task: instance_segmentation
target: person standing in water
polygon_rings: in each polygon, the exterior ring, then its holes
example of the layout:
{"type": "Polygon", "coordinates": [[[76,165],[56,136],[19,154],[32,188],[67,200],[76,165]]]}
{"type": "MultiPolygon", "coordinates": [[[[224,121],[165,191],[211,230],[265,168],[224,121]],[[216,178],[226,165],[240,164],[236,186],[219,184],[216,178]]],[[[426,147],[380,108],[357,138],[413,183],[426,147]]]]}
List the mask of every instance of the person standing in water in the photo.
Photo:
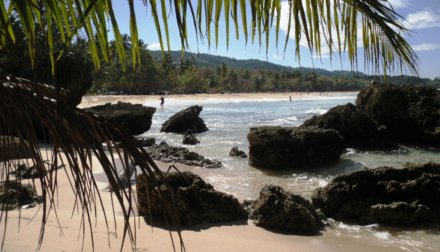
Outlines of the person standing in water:
{"type": "Polygon", "coordinates": [[[160,106],[163,107],[164,103],[164,96],[161,96],[160,100],[161,100],[160,106]]]}

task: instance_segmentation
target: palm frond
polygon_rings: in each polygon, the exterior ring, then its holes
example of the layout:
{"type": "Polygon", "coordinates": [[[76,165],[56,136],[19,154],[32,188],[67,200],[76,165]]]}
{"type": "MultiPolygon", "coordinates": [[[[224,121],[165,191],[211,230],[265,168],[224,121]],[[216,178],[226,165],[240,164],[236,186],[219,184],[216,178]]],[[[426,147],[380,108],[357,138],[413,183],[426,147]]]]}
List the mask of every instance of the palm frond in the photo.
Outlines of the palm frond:
{"type": "MultiPolygon", "coordinates": [[[[409,32],[400,22],[402,17],[384,0],[289,0],[285,5],[280,1],[197,0],[197,8],[193,8],[194,2],[187,0],[169,1],[168,6],[165,1],[149,0],[154,23],[149,24],[157,30],[162,51],[164,51],[164,36],[169,51],[170,39],[167,11],[173,9],[181,41],[182,50],[188,48],[187,19],[192,20],[199,40],[206,38],[209,46],[212,40],[211,29],[213,25],[215,32],[214,40],[217,47],[219,36],[220,17],[223,11],[226,28],[226,45],[229,46],[229,19],[233,20],[237,39],[239,35],[239,22],[241,18],[241,30],[247,44],[250,29],[252,42],[258,37],[257,42],[268,49],[272,22],[276,15],[275,33],[277,46],[280,29],[280,18],[282,5],[289,8],[289,21],[284,48],[289,42],[290,33],[293,32],[295,57],[300,60],[300,39],[304,37],[311,52],[319,57],[324,53],[322,48],[329,48],[330,54],[338,53],[341,58],[347,53],[350,64],[355,68],[358,64],[358,50],[363,48],[365,65],[370,66],[377,71],[382,68],[385,74],[391,70],[406,68],[417,75],[418,57],[403,36],[409,32]],[[290,29],[290,22],[293,22],[293,29],[290,29]],[[247,22],[249,14],[252,22],[247,22]],[[161,9],[160,14],[158,10],[159,4],[161,9]]],[[[108,60],[108,40],[105,16],[110,18],[118,53],[121,59],[125,58],[122,39],[115,16],[112,0],[70,0],[62,1],[44,0],[40,1],[46,10],[43,14],[40,8],[33,4],[23,4],[28,1],[11,0],[8,7],[0,3],[0,25],[3,31],[0,35],[0,48],[13,46],[14,34],[7,17],[14,11],[18,14],[27,36],[31,60],[35,63],[34,44],[36,28],[44,30],[48,33],[49,46],[55,39],[67,43],[81,31],[85,32],[90,42],[91,55],[96,68],[100,67],[98,44],[106,60],[108,60]],[[60,32],[55,36],[51,35],[50,25],[57,27],[60,32]],[[45,17],[46,22],[40,22],[42,13],[45,17]]],[[[138,31],[133,0],[128,1],[130,11],[130,30],[133,41],[137,41],[138,31]]],[[[139,49],[135,43],[132,47],[133,65],[139,62],[139,49]]],[[[49,54],[54,52],[49,48],[49,54]]]]}
{"type": "MultiPolygon", "coordinates": [[[[79,109],[73,108],[65,102],[65,94],[61,91],[57,91],[51,87],[12,77],[0,79],[0,99],[3,103],[0,107],[0,131],[2,135],[15,136],[22,141],[26,140],[29,144],[31,149],[31,162],[39,166],[44,166],[45,161],[41,146],[36,133],[37,128],[44,129],[45,139],[51,143],[51,158],[47,176],[40,176],[39,179],[43,202],[42,224],[40,234],[39,245],[43,240],[44,228],[51,209],[56,209],[57,203],[56,193],[57,183],[57,170],[61,163],[66,163],[65,172],[71,182],[72,193],[76,196],[76,204],[84,211],[80,212],[85,223],[82,228],[93,229],[92,220],[94,211],[100,207],[105,214],[109,210],[102,203],[100,192],[94,177],[90,160],[94,156],[99,161],[111,187],[118,188],[120,183],[115,159],[120,159],[124,170],[128,171],[130,163],[134,162],[140,167],[141,173],[153,179],[157,178],[152,174],[161,174],[160,170],[143,148],[139,146],[135,139],[122,128],[103,118],[98,117],[79,109]],[[121,145],[115,145],[115,138],[119,141],[121,145]],[[102,143],[106,143],[107,151],[102,143]],[[113,147],[114,146],[123,146],[123,148],[113,147]]],[[[136,239],[133,229],[135,225],[130,225],[130,215],[134,214],[137,205],[130,200],[134,197],[133,189],[129,187],[125,190],[115,190],[113,193],[122,210],[125,223],[123,233],[129,240],[134,247],[136,239]]],[[[11,180],[8,175],[14,170],[17,160],[9,159],[0,163],[1,179],[7,181],[11,180]]],[[[165,214],[171,217],[172,224],[179,226],[172,217],[174,209],[173,202],[166,201],[164,196],[164,204],[169,211],[165,214]]],[[[7,213],[0,212],[0,223],[7,225],[7,213]]]]}

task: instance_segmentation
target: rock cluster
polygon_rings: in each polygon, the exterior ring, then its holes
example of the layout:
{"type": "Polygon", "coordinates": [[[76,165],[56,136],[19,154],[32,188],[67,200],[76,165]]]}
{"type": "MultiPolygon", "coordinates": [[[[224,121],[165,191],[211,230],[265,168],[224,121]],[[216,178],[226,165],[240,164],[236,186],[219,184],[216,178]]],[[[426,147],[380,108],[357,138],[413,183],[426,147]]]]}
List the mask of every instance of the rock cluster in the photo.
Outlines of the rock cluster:
{"type": "Polygon", "coordinates": [[[199,143],[199,141],[194,135],[191,131],[192,130],[187,130],[184,135],[183,137],[182,144],[190,145],[194,145],[198,143],[199,143]]]}
{"type": "Polygon", "coordinates": [[[358,109],[355,105],[350,103],[334,107],[324,114],[315,116],[303,123],[302,127],[314,126],[319,128],[328,129],[334,129],[344,138],[344,146],[354,148],[390,148],[395,147],[398,145],[390,139],[388,139],[386,127],[381,126],[366,113],[358,109]]]}
{"type": "Polygon", "coordinates": [[[398,142],[416,145],[426,145],[440,147],[440,91],[431,87],[416,86],[410,85],[399,86],[388,84],[374,84],[362,89],[358,95],[356,100],[356,104],[360,110],[366,113],[379,123],[386,126],[391,134],[398,142]]]}
{"type": "Polygon", "coordinates": [[[193,133],[201,133],[209,130],[208,129],[203,120],[199,115],[203,108],[202,106],[194,105],[183,110],[177,113],[164,122],[161,128],[160,132],[169,132],[178,133],[182,134],[189,130],[193,133]]]}
{"type": "Polygon", "coordinates": [[[146,107],[139,104],[133,104],[127,103],[119,102],[116,104],[112,104],[108,103],[104,105],[100,105],[84,109],[84,110],[97,115],[105,118],[115,123],[123,126],[130,134],[134,135],[138,135],[143,133],[149,130],[151,126],[152,122],[152,117],[156,110],[156,108],[150,107],[146,107]]]}
{"type": "Polygon", "coordinates": [[[241,150],[239,150],[237,146],[233,146],[229,153],[229,156],[233,157],[246,158],[247,158],[247,156],[245,152],[241,150]]]}
{"type": "Polygon", "coordinates": [[[160,161],[165,163],[174,162],[181,163],[187,165],[194,166],[198,166],[208,168],[220,168],[222,165],[220,161],[216,160],[212,160],[205,158],[199,154],[190,151],[186,148],[170,146],[166,142],[162,142],[158,145],[156,144],[146,149],[149,155],[155,160],[160,161]]]}
{"type": "Polygon", "coordinates": [[[139,206],[139,214],[146,217],[147,222],[151,213],[152,218],[163,218],[166,207],[162,205],[158,191],[154,188],[159,188],[161,192],[169,200],[174,199],[177,212],[175,217],[180,226],[190,226],[203,223],[203,222],[214,223],[227,222],[247,219],[247,213],[244,208],[235,197],[217,191],[209,184],[205,182],[198,176],[189,172],[172,172],[165,173],[161,180],[157,175],[158,184],[150,179],[141,174],[137,178],[137,190],[139,206]]]}
{"type": "Polygon", "coordinates": [[[259,127],[251,128],[247,137],[250,145],[249,150],[249,164],[256,167],[260,167],[270,169],[286,169],[299,167],[303,165],[317,165],[330,163],[338,160],[345,149],[343,143],[342,137],[334,129],[321,129],[313,127],[303,127],[299,128],[293,127],[289,128],[285,127],[280,127],[269,126],[265,127],[259,127]]]}
{"type": "Polygon", "coordinates": [[[316,189],[312,197],[313,205],[317,208],[321,209],[326,216],[339,220],[361,224],[368,224],[375,223],[404,226],[420,225],[440,223],[440,164],[429,163],[422,166],[413,166],[402,169],[397,169],[386,167],[368,170],[363,170],[346,175],[342,175],[335,178],[325,187],[316,189]]]}
{"type": "Polygon", "coordinates": [[[323,227],[323,223],[311,203],[300,196],[284,191],[284,189],[278,186],[272,185],[266,185],[260,192],[258,199],[250,203],[250,211],[249,218],[253,220],[256,225],[266,228],[281,231],[310,234],[318,232],[323,227]]]}
{"type": "Polygon", "coordinates": [[[34,188],[31,184],[23,184],[16,181],[8,180],[0,183],[0,210],[12,210],[24,205],[38,203],[42,200],[38,197],[34,188]]]}

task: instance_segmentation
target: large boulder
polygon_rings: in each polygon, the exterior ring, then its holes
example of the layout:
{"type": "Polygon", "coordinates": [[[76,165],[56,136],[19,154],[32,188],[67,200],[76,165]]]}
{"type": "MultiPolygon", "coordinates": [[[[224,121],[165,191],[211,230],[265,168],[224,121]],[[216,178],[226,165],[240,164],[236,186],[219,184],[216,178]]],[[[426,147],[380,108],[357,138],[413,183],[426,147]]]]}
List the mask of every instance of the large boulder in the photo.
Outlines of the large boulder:
{"type": "Polygon", "coordinates": [[[268,126],[264,127],[257,127],[251,128],[247,136],[249,143],[249,165],[269,169],[286,169],[299,167],[303,165],[318,165],[327,164],[338,160],[345,149],[343,143],[343,139],[335,130],[329,129],[320,129],[313,127],[305,127],[299,128],[293,127],[289,128],[285,127],[268,126]]]}
{"type": "Polygon", "coordinates": [[[434,88],[408,85],[403,86],[399,86],[388,84],[374,84],[361,89],[357,97],[356,104],[360,110],[364,111],[379,123],[386,126],[396,139],[399,142],[418,145],[425,145],[440,146],[440,91],[434,88]]]}
{"type": "Polygon", "coordinates": [[[307,120],[303,123],[302,127],[314,126],[319,128],[336,130],[344,139],[345,146],[355,148],[378,148],[395,147],[398,145],[387,138],[387,132],[386,128],[380,125],[368,115],[364,112],[359,110],[355,105],[348,103],[349,104],[336,106],[324,114],[315,116],[307,120]]]}
{"type": "Polygon", "coordinates": [[[6,136],[0,136],[0,161],[13,159],[17,159],[28,158],[32,157],[32,151],[29,143],[25,140],[18,138],[20,137],[6,136]]]}
{"type": "Polygon", "coordinates": [[[312,204],[307,200],[297,195],[284,191],[284,189],[278,186],[272,185],[266,185],[260,192],[258,199],[250,203],[249,207],[250,209],[249,218],[253,220],[257,226],[275,230],[299,233],[317,233],[323,226],[323,224],[312,204]]]}
{"type": "Polygon", "coordinates": [[[200,133],[204,132],[208,130],[202,118],[198,117],[203,108],[204,107],[196,105],[187,108],[177,113],[171,117],[165,122],[164,122],[160,131],[163,132],[169,132],[178,133],[182,134],[189,130],[194,133],[200,133]]]}
{"type": "Polygon", "coordinates": [[[440,164],[429,163],[421,166],[413,166],[401,169],[397,169],[385,167],[369,170],[363,170],[346,175],[342,175],[335,178],[325,187],[316,189],[312,197],[313,204],[316,208],[320,208],[327,217],[345,221],[364,225],[365,224],[377,223],[403,226],[420,225],[440,223],[440,164]]]}
{"type": "Polygon", "coordinates": [[[146,217],[147,221],[150,215],[154,218],[162,219],[166,210],[161,201],[156,189],[160,189],[162,194],[171,201],[174,200],[176,209],[176,217],[180,226],[191,226],[205,222],[214,223],[228,222],[247,219],[247,213],[244,208],[235,197],[215,190],[213,186],[202,180],[199,176],[189,172],[173,172],[165,173],[162,178],[157,175],[158,183],[143,175],[137,176],[137,191],[139,206],[139,214],[146,217]]]}
{"type": "Polygon", "coordinates": [[[212,160],[208,159],[197,153],[189,151],[187,148],[171,146],[164,142],[159,143],[161,144],[155,144],[151,146],[146,149],[151,158],[155,160],[160,161],[166,163],[175,162],[187,165],[194,166],[198,166],[208,168],[218,168],[222,167],[222,163],[216,159],[212,160]]]}
{"type": "Polygon", "coordinates": [[[146,107],[139,104],[133,104],[127,103],[119,102],[116,104],[112,104],[108,103],[104,105],[100,105],[84,109],[87,111],[93,113],[97,115],[105,118],[117,124],[121,125],[127,129],[130,134],[134,135],[138,135],[143,133],[149,130],[151,126],[152,122],[152,117],[156,110],[156,108],[150,107],[146,107]]]}

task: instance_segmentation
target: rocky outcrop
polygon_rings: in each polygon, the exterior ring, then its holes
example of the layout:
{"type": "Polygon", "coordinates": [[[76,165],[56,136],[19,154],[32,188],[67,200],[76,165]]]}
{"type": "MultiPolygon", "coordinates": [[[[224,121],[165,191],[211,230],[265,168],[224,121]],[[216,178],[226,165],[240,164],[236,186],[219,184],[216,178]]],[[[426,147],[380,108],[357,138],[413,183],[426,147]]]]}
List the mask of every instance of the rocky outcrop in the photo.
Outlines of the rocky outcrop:
{"type": "Polygon", "coordinates": [[[233,146],[230,152],[229,151],[229,156],[233,157],[246,158],[247,158],[247,156],[245,152],[241,150],[239,150],[237,146],[233,146]]]}
{"type": "Polygon", "coordinates": [[[356,103],[360,110],[368,114],[379,123],[386,126],[398,142],[419,145],[423,145],[440,146],[440,91],[431,87],[413,86],[411,85],[399,86],[388,84],[374,84],[362,89],[357,96],[356,103]]]}
{"type": "Polygon", "coordinates": [[[329,184],[323,188],[316,189],[312,197],[313,205],[317,208],[321,209],[326,216],[339,220],[361,224],[367,224],[376,223],[402,226],[413,226],[437,223],[440,223],[440,164],[429,163],[421,166],[413,166],[401,169],[397,169],[385,167],[369,170],[364,170],[336,177],[329,184]]]}
{"type": "Polygon", "coordinates": [[[151,126],[152,122],[152,117],[156,110],[156,108],[150,107],[146,107],[139,104],[133,104],[127,103],[119,102],[116,104],[111,104],[109,103],[84,109],[85,110],[92,113],[105,118],[115,123],[123,126],[130,134],[134,135],[138,135],[143,133],[149,130],[151,126]]]}
{"type": "Polygon", "coordinates": [[[47,175],[47,171],[45,167],[40,165],[34,165],[30,167],[29,167],[25,164],[20,164],[16,166],[16,170],[10,174],[14,175],[16,178],[25,179],[32,179],[39,178],[43,177],[47,175]]]}
{"type": "Polygon", "coordinates": [[[248,207],[250,208],[249,218],[253,220],[257,226],[280,231],[311,234],[316,233],[323,227],[323,224],[312,204],[300,196],[284,191],[284,189],[278,186],[272,185],[266,185],[260,192],[258,199],[250,203],[248,207]]]}
{"type": "Polygon", "coordinates": [[[200,133],[204,132],[208,130],[202,118],[198,117],[203,108],[204,107],[196,105],[187,108],[177,113],[171,117],[162,125],[161,132],[169,132],[178,133],[182,134],[189,130],[194,133],[200,133]]]}
{"type": "Polygon", "coordinates": [[[29,143],[25,140],[21,139],[17,137],[9,136],[0,136],[0,161],[5,160],[15,159],[28,158],[32,156],[31,149],[29,143]]]}
{"type": "Polygon", "coordinates": [[[368,115],[364,112],[359,110],[355,105],[349,103],[347,104],[334,107],[324,114],[315,116],[303,123],[302,127],[314,126],[319,128],[336,130],[344,139],[344,143],[346,147],[359,148],[390,148],[397,147],[397,144],[388,139],[386,127],[381,126],[368,115]]]}
{"type": "Polygon", "coordinates": [[[249,142],[249,165],[269,169],[286,169],[299,167],[303,165],[314,165],[327,164],[338,160],[345,149],[343,143],[343,139],[335,130],[329,129],[319,129],[314,127],[290,128],[267,126],[269,127],[259,127],[251,128],[247,137],[249,142]]]}
{"type": "Polygon", "coordinates": [[[41,202],[41,200],[37,195],[34,187],[30,184],[24,184],[14,181],[9,180],[4,182],[0,182],[0,210],[12,210],[24,205],[30,204],[37,203],[41,202]]]}
{"type": "Polygon", "coordinates": [[[198,166],[208,168],[220,168],[222,165],[220,161],[207,159],[200,155],[194,152],[192,152],[185,148],[179,147],[169,146],[166,142],[162,142],[158,145],[156,144],[146,149],[149,155],[155,160],[160,161],[166,163],[175,162],[187,165],[194,166],[198,166]]]}
{"type": "Polygon", "coordinates": [[[189,145],[195,145],[200,142],[199,141],[190,130],[187,130],[184,135],[183,137],[182,144],[189,145]]]}
{"type": "Polygon", "coordinates": [[[191,226],[205,222],[214,223],[228,222],[247,219],[247,213],[237,199],[230,195],[217,191],[209,184],[203,181],[199,176],[189,172],[173,172],[171,173],[165,173],[162,180],[157,175],[158,184],[143,175],[137,176],[137,190],[139,206],[139,214],[146,217],[147,222],[151,213],[151,217],[161,219],[166,211],[158,195],[157,188],[170,200],[173,198],[176,206],[176,215],[179,225],[184,226],[191,226]]]}

